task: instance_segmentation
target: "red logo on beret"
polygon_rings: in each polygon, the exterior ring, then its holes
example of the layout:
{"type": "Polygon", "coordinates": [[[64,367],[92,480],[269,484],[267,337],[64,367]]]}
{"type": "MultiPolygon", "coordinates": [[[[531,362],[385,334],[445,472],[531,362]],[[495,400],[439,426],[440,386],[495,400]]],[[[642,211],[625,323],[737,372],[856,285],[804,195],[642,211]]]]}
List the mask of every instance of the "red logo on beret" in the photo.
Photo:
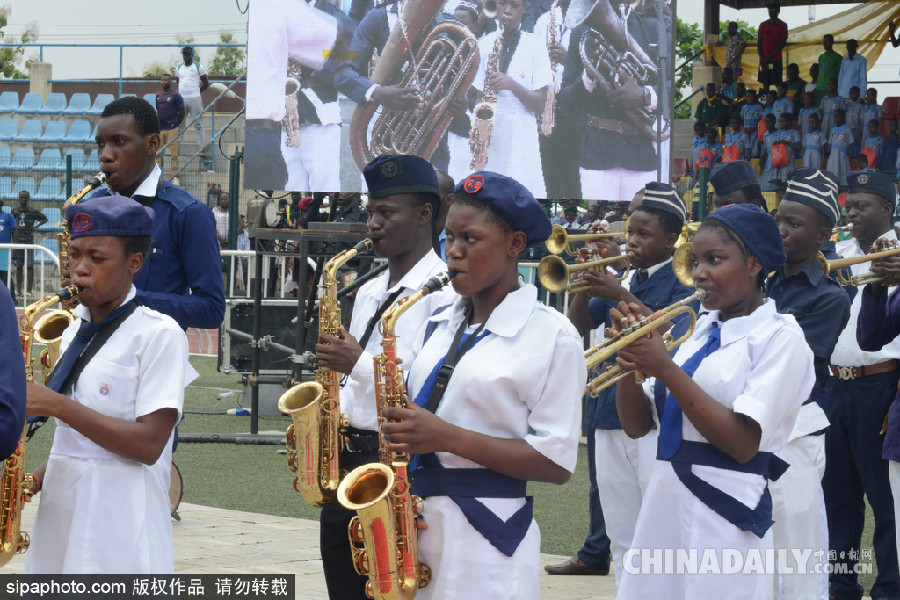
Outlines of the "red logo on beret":
{"type": "Polygon", "coordinates": [[[81,233],[90,230],[92,226],[92,219],[87,213],[77,213],[72,220],[72,224],[71,228],[73,233],[81,233]]]}
{"type": "Polygon", "coordinates": [[[465,180],[464,185],[464,189],[467,193],[474,194],[478,192],[482,188],[484,184],[484,178],[480,175],[473,175],[465,180]]]}

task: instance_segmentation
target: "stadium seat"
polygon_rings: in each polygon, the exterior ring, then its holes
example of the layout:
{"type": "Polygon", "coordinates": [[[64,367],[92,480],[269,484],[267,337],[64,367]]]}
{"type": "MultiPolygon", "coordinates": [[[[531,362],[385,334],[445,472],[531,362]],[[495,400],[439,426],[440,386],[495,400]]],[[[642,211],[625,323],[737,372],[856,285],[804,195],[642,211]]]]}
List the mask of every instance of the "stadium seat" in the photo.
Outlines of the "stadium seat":
{"type": "Polygon", "coordinates": [[[9,168],[11,161],[11,152],[9,148],[0,148],[0,171],[4,170],[9,168]]]}
{"type": "Polygon", "coordinates": [[[0,113],[7,113],[16,111],[19,106],[18,92],[12,91],[4,91],[0,96],[0,113]]]}
{"type": "Polygon", "coordinates": [[[41,93],[27,93],[23,99],[22,103],[14,112],[22,114],[36,114],[43,106],[43,99],[41,93]]]}
{"type": "Polygon", "coordinates": [[[35,171],[55,171],[57,172],[63,170],[63,164],[60,150],[53,148],[51,149],[46,149],[41,153],[40,158],[34,168],[35,171]]]}
{"type": "Polygon", "coordinates": [[[60,114],[67,106],[67,101],[65,95],[62,93],[49,93],[46,102],[42,108],[38,110],[38,114],[60,114]]]}
{"type": "Polygon", "coordinates": [[[16,199],[21,191],[27,191],[32,197],[36,192],[36,185],[34,177],[18,177],[14,187],[12,197],[16,199]]]}
{"type": "MultiPolygon", "coordinates": [[[[41,246],[47,249],[58,259],[58,252],[59,244],[56,238],[51,237],[43,239],[40,243],[41,246]]],[[[36,264],[39,260],[42,264],[56,264],[56,262],[51,258],[49,254],[42,252],[37,252],[35,256],[35,260],[36,264]]]]}
{"type": "Polygon", "coordinates": [[[143,99],[146,101],[156,110],[156,94],[154,93],[148,93],[143,96],[143,99]]]}
{"type": "MultiPolygon", "coordinates": [[[[9,177],[0,177],[0,199],[8,200],[13,199],[12,192],[13,188],[12,179],[9,177]]],[[[10,212],[10,208],[4,205],[4,212],[10,212]]]]}
{"type": "Polygon", "coordinates": [[[13,119],[4,119],[0,124],[0,141],[12,141],[18,134],[18,122],[13,119]]]}
{"type": "Polygon", "coordinates": [[[23,125],[19,134],[13,138],[13,141],[20,142],[34,142],[39,140],[43,131],[42,123],[38,120],[28,120],[23,125]]]}
{"type": "Polygon", "coordinates": [[[75,144],[91,143],[94,141],[91,133],[90,123],[87,121],[75,121],[70,128],[68,134],[61,140],[65,143],[77,143],[75,144]]]}
{"type": "Polygon", "coordinates": [[[86,113],[91,107],[90,95],[87,93],[74,93],[71,97],[68,107],[63,110],[61,114],[68,115],[81,115],[86,113]]]}
{"type": "Polygon", "coordinates": [[[85,162],[83,166],[82,171],[90,173],[95,174],[99,172],[100,168],[97,149],[93,149],[90,154],[88,158],[85,162]]]}
{"type": "Polygon", "coordinates": [[[130,93],[125,93],[120,95],[120,98],[131,97],[137,97],[136,94],[130,93]]]}
{"type": "Polygon", "coordinates": [[[90,144],[96,143],[96,138],[98,130],[99,124],[94,126],[94,128],[87,143],[92,143],[90,144]]]}
{"type": "Polygon", "coordinates": [[[62,121],[54,121],[49,122],[45,131],[38,141],[45,143],[56,143],[61,142],[66,135],[66,124],[62,121]]]}
{"type": "Polygon", "coordinates": [[[27,171],[32,170],[35,164],[35,158],[33,149],[27,148],[20,148],[11,162],[8,170],[15,171],[27,171]]]}
{"type": "Polygon", "coordinates": [[[31,199],[41,201],[64,201],[65,199],[61,184],[59,179],[55,177],[44,177],[41,181],[39,188],[36,194],[35,193],[31,199]]]}
{"type": "MultiPolygon", "coordinates": [[[[83,149],[70,149],[66,152],[66,156],[72,155],[72,172],[74,173],[82,170],[85,163],[85,155],[83,149]]],[[[63,171],[66,167],[66,161],[64,156],[63,161],[63,171]]]]}
{"type": "Polygon", "coordinates": [[[770,213],[777,208],[778,204],[778,200],[776,192],[769,191],[767,192],[765,191],[761,193],[763,197],[766,202],[766,211],[770,213]]]}
{"type": "Polygon", "coordinates": [[[99,116],[102,112],[106,105],[110,103],[114,99],[113,95],[109,94],[98,94],[93,104],[90,109],[86,111],[86,114],[99,116]]]}
{"type": "Polygon", "coordinates": [[[58,224],[61,220],[61,211],[59,208],[49,207],[43,209],[41,212],[48,218],[47,222],[37,228],[37,231],[62,231],[58,224]]]}

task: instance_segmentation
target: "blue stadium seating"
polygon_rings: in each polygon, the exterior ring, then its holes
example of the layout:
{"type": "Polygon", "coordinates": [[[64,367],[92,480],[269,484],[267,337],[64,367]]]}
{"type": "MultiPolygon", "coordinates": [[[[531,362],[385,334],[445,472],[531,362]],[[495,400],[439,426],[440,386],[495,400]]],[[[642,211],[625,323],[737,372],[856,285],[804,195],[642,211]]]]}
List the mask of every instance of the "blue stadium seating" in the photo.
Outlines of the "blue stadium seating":
{"type": "Polygon", "coordinates": [[[13,141],[20,142],[34,142],[39,140],[43,131],[42,123],[38,120],[28,120],[23,125],[19,134],[13,138],[13,141]]]}
{"type": "MultiPolygon", "coordinates": [[[[0,178],[0,199],[6,200],[13,199],[12,192],[13,186],[11,178],[5,176],[0,178]]],[[[3,209],[4,212],[11,212],[11,208],[8,206],[4,206],[3,209]]]]}
{"type": "MultiPolygon", "coordinates": [[[[53,237],[49,237],[39,242],[41,246],[48,249],[57,259],[58,255],[59,242],[53,237]]],[[[35,263],[39,262],[45,264],[56,264],[56,262],[51,258],[49,254],[42,252],[37,252],[35,256],[35,263]]]]}
{"type": "Polygon", "coordinates": [[[12,119],[4,119],[0,124],[0,141],[12,141],[18,133],[18,124],[16,120],[12,119]]]}
{"type": "Polygon", "coordinates": [[[125,93],[120,95],[120,98],[131,97],[136,97],[136,94],[130,93],[125,93]]]}
{"type": "Polygon", "coordinates": [[[60,171],[64,169],[60,149],[50,148],[43,151],[38,162],[33,169],[36,171],[60,171]]]}
{"type": "Polygon", "coordinates": [[[82,171],[94,174],[98,173],[100,171],[100,167],[97,149],[93,149],[91,152],[82,169],[82,171]]]}
{"type": "Polygon", "coordinates": [[[4,113],[13,112],[18,109],[19,103],[18,92],[12,91],[4,91],[0,96],[0,113],[4,113]]]}
{"type": "Polygon", "coordinates": [[[23,99],[22,103],[14,112],[22,114],[36,114],[43,106],[43,99],[41,93],[27,93],[23,99]]]}
{"type": "Polygon", "coordinates": [[[13,189],[13,198],[18,198],[18,196],[21,191],[28,191],[31,196],[35,195],[37,186],[33,177],[18,177],[15,185],[13,189]]]}
{"type": "Polygon", "coordinates": [[[61,231],[61,229],[58,225],[61,220],[61,211],[59,208],[49,207],[41,210],[48,219],[43,225],[37,228],[37,231],[61,231]]]}
{"type": "Polygon", "coordinates": [[[67,115],[81,115],[86,113],[90,109],[91,105],[90,95],[87,93],[74,93],[71,97],[67,108],[62,111],[62,114],[67,115]]]}
{"type": "Polygon", "coordinates": [[[0,171],[8,169],[11,162],[11,152],[9,148],[0,148],[0,171]]]}
{"type": "Polygon", "coordinates": [[[38,114],[60,114],[67,106],[67,101],[64,93],[49,93],[46,102],[42,108],[38,110],[38,114]]]}
{"type": "Polygon", "coordinates": [[[89,143],[92,144],[96,143],[96,138],[98,130],[99,124],[94,127],[94,128],[90,136],[90,139],[85,143],[89,143]]]}
{"type": "Polygon", "coordinates": [[[156,94],[154,93],[148,93],[143,96],[144,101],[145,99],[156,111],[156,94]]]}
{"type": "MultiPolygon", "coordinates": [[[[72,155],[72,169],[73,173],[82,170],[85,162],[85,157],[83,149],[70,149],[66,152],[66,156],[72,155]]],[[[66,161],[64,156],[63,163],[63,170],[65,170],[66,161]]]]}
{"type": "Polygon", "coordinates": [[[38,141],[48,143],[60,143],[66,135],[66,124],[62,121],[54,121],[49,122],[45,131],[38,141]]]}
{"type": "Polygon", "coordinates": [[[64,201],[65,199],[61,184],[59,179],[55,177],[44,177],[41,181],[38,191],[32,197],[33,200],[46,201],[64,201]]]}
{"type": "Polygon", "coordinates": [[[33,149],[27,148],[20,148],[11,162],[8,170],[15,171],[28,171],[33,169],[35,162],[34,152],[33,149]]]}
{"type": "Polygon", "coordinates": [[[66,143],[74,143],[78,144],[87,143],[91,143],[94,141],[91,133],[90,123],[87,121],[75,121],[70,128],[68,133],[62,141],[66,143]]]}
{"type": "Polygon", "coordinates": [[[86,114],[99,116],[102,112],[106,105],[110,103],[114,98],[111,94],[98,94],[93,104],[86,114]]]}

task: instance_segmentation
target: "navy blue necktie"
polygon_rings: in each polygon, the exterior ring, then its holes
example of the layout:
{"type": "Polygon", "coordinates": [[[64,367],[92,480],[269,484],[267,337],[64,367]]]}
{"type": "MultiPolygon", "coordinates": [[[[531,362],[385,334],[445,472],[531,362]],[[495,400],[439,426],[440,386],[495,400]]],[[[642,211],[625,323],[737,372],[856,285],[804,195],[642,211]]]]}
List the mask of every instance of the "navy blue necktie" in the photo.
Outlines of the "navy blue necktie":
{"type": "MultiPolygon", "coordinates": [[[[670,392],[664,405],[659,434],[659,451],[662,458],[668,460],[678,451],[682,443],[682,434],[683,412],[680,406],[670,392]]],[[[704,358],[719,348],[721,344],[721,331],[718,323],[714,323],[706,344],[702,347],[683,364],[681,368],[688,376],[692,377],[704,358]]]]}

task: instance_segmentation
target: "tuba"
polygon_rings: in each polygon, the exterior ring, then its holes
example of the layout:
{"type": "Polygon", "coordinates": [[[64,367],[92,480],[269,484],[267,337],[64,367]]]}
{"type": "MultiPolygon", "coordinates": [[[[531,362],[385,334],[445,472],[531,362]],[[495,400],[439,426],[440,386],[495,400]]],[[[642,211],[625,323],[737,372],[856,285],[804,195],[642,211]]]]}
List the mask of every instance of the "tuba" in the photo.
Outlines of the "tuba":
{"type": "MultiPolygon", "coordinates": [[[[414,597],[418,589],[428,584],[432,575],[428,566],[418,561],[416,517],[422,510],[422,499],[411,495],[408,473],[409,454],[390,452],[384,438],[380,437],[380,463],[361,466],[348,474],[338,489],[338,500],[345,508],[359,512],[350,523],[349,532],[356,570],[362,575],[368,574],[367,595],[378,600],[408,600],[414,597]]],[[[386,422],[381,415],[384,408],[406,406],[403,371],[396,353],[395,325],[400,316],[421,298],[445,286],[455,273],[446,272],[433,277],[417,292],[393,305],[382,317],[380,322],[383,352],[374,359],[376,400],[379,423],[386,422]]]]}
{"type": "Polygon", "coordinates": [[[368,128],[378,107],[372,102],[358,106],[353,113],[350,126],[350,137],[353,156],[360,169],[380,154],[413,154],[429,159],[449,126],[453,116],[448,110],[449,100],[465,97],[477,72],[478,62],[478,42],[464,25],[451,21],[435,22],[435,17],[444,5],[443,0],[407,0],[400,9],[399,20],[392,30],[370,78],[375,84],[417,88],[420,101],[419,107],[409,110],[393,110],[383,106],[374,123],[369,137],[368,128]]]}
{"type": "Polygon", "coordinates": [[[492,75],[500,70],[499,61],[506,24],[503,20],[498,30],[498,35],[491,53],[487,59],[482,96],[482,101],[474,108],[474,120],[470,132],[469,146],[472,157],[469,167],[477,172],[483,170],[488,161],[487,151],[490,146],[494,114],[496,110],[497,90],[488,88],[487,81],[492,75]]]}
{"type": "MultiPolygon", "coordinates": [[[[622,86],[624,76],[630,77],[639,86],[649,85],[658,78],[658,70],[652,60],[637,46],[632,47],[630,42],[621,53],[614,45],[608,34],[604,35],[603,31],[609,32],[611,28],[620,28],[626,41],[632,40],[627,31],[627,19],[635,2],[623,3],[621,16],[614,12],[609,0],[573,0],[565,18],[570,29],[583,24],[589,28],[582,36],[578,43],[579,52],[586,74],[607,93],[622,86]],[[592,56],[595,43],[599,46],[599,57],[595,60],[592,56]]],[[[639,133],[656,142],[656,114],[646,106],[630,108],[627,114],[639,133]]],[[[660,134],[660,140],[667,140],[670,135],[670,123],[666,122],[660,134]]]]}
{"type": "MultiPolygon", "coordinates": [[[[545,136],[550,136],[555,125],[555,112],[556,96],[557,74],[557,65],[551,61],[551,66],[552,76],[551,83],[548,87],[545,107],[540,118],[540,127],[541,133],[545,136]]],[[[559,5],[559,0],[554,0],[550,10],[548,28],[547,42],[548,52],[550,47],[557,44],[556,10],[559,5]]]]}
{"type": "MultiPolygon", "coordinates": [[[[293,423],[288,429],[286,436],[288,468],[297,474],[293,486],[313,507],[320,507],[334,500],[340,481],[339,454],[342,448],[341,430],[347,427],[346,418],[340,414],[340,374],[328,368],[321,367],[315,371],[315,382],[305,382],[291,388],[279,400],[278,406],[281,411],[291,415],[293,423]]],[[[320,333],[337,337],[341,337],[341,313],[337,297],[337,271],[344,264],[358,255],[370,252],[374,249],[372,240],[365,239],[351,249],[341,252],[326,263],[322,272],[324,293],[319,304],[320,333]]]]}

